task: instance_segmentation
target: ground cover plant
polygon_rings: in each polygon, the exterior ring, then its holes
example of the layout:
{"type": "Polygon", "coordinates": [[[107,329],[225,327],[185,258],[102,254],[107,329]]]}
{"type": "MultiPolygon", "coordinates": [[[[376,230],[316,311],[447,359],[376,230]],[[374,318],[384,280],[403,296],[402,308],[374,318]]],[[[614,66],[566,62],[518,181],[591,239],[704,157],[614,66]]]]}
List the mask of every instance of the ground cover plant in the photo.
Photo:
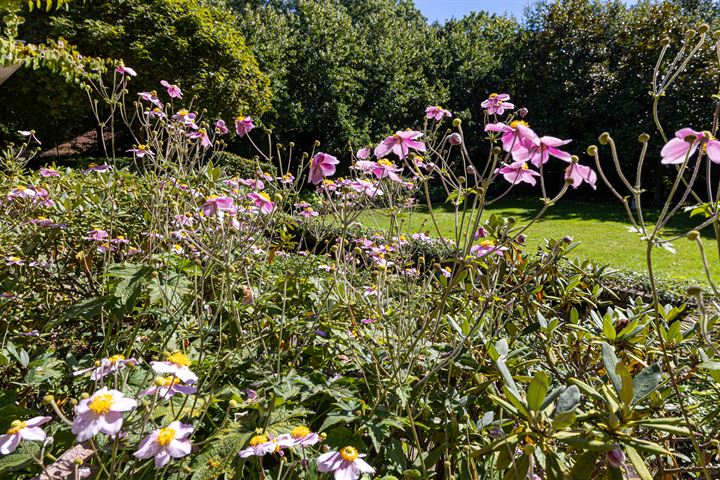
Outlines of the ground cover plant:
{"type": "Polygon", "coordinates": [[[652,86],[661,156],[647,156],[650,134],[638,133],[639,160],[631,175],[624,172],[611,134],[606,133],[582,155],[577,144],[531,129],[532,116],[506,93],[490,94],[482,103],[486,155],[469,154],[462,122],[442,106],[428,105],[415,122],[358,149],[348,166],[317,142],[305,151],[294,143],[274,143],[272,132],[246,113],[225,120],[193,110],[193,101],[170,77],[131,95],[127,82],[143,82],[143,72],[122,63],[99,62],[93,70],[75,67],[90,97],[100,132],[123,128],[134,140],[121,159],[111,145],[107,159],[80,169],[51,165],[29,169],[41,141],[32,130],[22,130],[23,143],[3,149],[0,214],[0,315],[4,318],[0,361],[0,473],[12,479],[54,474],[66,478],[336,478],[503,478],[715,478],[720,470],[720,357],[717,304],[699,285],[687,290],[693,305],[660,303],[654,252],[684,241],[695,246],[706,289],[717,295],[709,263],[718,258],[720,207],[715,171],[719,162],[718,111],[709,112],[707,122],[666,134],[656,108],[695,55],[720,52],[704,24],[681,38],[663,41],[652,86]],[[602,181],[615,193],[646,254],[651,299],[617,300],[601,265],[569,258],[576,245],[570,233],[529,248],[527,233],[573,189],[594,189],[602,181]],[[643,208],[642,166],[652,162],[677,165],[672,191],[655,217],[643,208]],[[542,206],[532,218],[505,217],[489,211],[521,184],[531,185],[542,206]],[[252,175],[233,176],[222,160],[231,137],[256,151],[252,175]],[[387,212],[387,224],[373,234],[359,222],[371,208],[387,212]],[[422,205],[428,215],[427,228],[409,229],[402,217],[422,205]],[[673,216],[693,214],[691,228],[663,236],[673,216]],[[451,228],[440,228],[437,212],[448,204],[454,218],[451,228]],[[440,187],[446,201],[434,205],[431,191],[440,187]],[[707,226],[715,233],[708,243],[699,234],[707,226]]]}

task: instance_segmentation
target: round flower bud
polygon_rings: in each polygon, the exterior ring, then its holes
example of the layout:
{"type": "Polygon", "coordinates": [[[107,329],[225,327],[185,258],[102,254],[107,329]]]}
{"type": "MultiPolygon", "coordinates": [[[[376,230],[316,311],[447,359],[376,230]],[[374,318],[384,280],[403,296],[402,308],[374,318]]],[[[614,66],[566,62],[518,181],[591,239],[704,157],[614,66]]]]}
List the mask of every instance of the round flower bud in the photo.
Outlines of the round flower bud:
{"type": "Polygon", "coordinates": [[[602,145],[607,145],[609,142],[611,138],[609,133],[607,132],[603,132],[599,138],[599,143],[602,145]]]}
{"type": "Polygon", "coordinates": [[[320,141],[319,140],[315,140],[314,142],[314,146],[317,147],[321,146],[320,145],[320,141]]]}
{"type": "Polygon", "coordinates": [[[638,140],[641,143],[646,143],[649,141],[650,137],[650,135],[646,133],[641,133],[643,134],[639,135],[638,140]]]}
{"type": "Polygon", "coordinates": [[[686,238],[691,241],[694,241],[698,239],[700,235],[700,232],[696,230],[692,230],[687,233],[686,238]]]}
{"type": "Polygon", "coordinates": [[[268,135],[272,135],[273,131],[272,129],[267,129],[266,131],[268,135]]]}
{"type": "Polygon", "coordinates": [[[433,271],[437,273],[438,272],[441,270],[441,265],[438,263],[433,263],[432,268],[433,271]]]}
{"type": "Polygon", "coordinates": [[[720,38],[720,30],[713,32],[713,38],[718,39],[720,38]]]}
{"type": "Polygon", "coordinates": [[[353,250],[353,254],[357,255],[361,255],[362,253],[362,249],[358,247],[355,247],[353,250]]]}
{"type": "Polygon", "coordinates": [[[618,416],[614,413],[611,413],[608,417],[607,423],[609,428],[613,431],[615,431],[619,428],[620,424],[620,420],[618,416]]]}
{"type": "Polygon", "coordinates": [[[281,202],[283,200],[283,196],[279,193],[276,193],[274,196],[274,200],[277,202],[281,202]]]}
{"type": "Polygon", "coordinates": [[[290,148],[294,148],[295,147],[295,143],[293,142],[289,142],[289,146],[290,148]]]}
{"type": "Polygon", "coordinates": [[[449,143],[452,145],[461,145],[462,143],[462,138],[460,134],[458,133],[452,133],[448,138],[449,143]]]}
{"type": "Polygon", "coordinates": [[[692,39],[696,34],[697,32],[693,29],[689,29],[685,32],[684,37],[687,41],[688,40],[692,39]]]}
{"type": "Polygon", "coordinates": [[[607,463],[612,467],[617,469],[621,467],[625,461],[625,457],[624,453],[620,447],[616,445],[615,447],[606,454],[607,463]]]}
{"type": "Polygon", "coordinates": [[[525,244],[526,239],[526,235],[525,234],[521,234],[517,236],[516,241],[519,244],[525,244]]]}
{"type": "Polygon", "coordinates": [[[579,161],[579,157],[575,156],[577,155],[572,155],[571,158],[571,163],[573,164],[577,164],[579,161]]]}
{"type": "Polygon", "coordinates": [[[82,465],[83,463],[83,459],[79,457],[75,457],[73,460],[73,464],[78,465],[82,465]]]}
{"type": "Polygon", "coordinates": [[[452,122],[453,127],[458,128],[462,123],[461,119],[459,118],[455,118],[452,122]]]}
{"type": "Polygon", "coordinates": [[[686,291],[688,296],[699,296],[702,292],[702,287],[701,287],[697,285],[693,285],[688,287],[686,291]]]}
{"type": "Polygon", "coordinates": [[[69,403],[74,406],[75,406],[79,403],[76,398],[71,398],[70,400],[69,398],[69,403]]]}
{"type": "Polygon", "coordinates": [[[563,243],[568,244],[572,243],[573,239],[573,237],[571,236],[566,236],[562,238],[563,243]]]}
{"type": "Polygon", "coordinates": [[[524,108],[519,109],[518,111],[518,115],[522,118],[524,118],[528,113],[528,109],[523,107],[524,108]]]}
{"type": "Polygon", "coordinates": [[[564,184],[570,186],[574,184],[574,180],[571,178],[566,178],[564,182],[564,184]]]}
{"type": "Polygon", "coordinates": [[[238,407],[238,403],[236,400],[232,399],[231,399],[228,404],[231,409],[234,409],[238,407]]]}
{"type": "Polygon", "coordinates": [[[598,151],[597,147],[594,145],[590,145],[587,149],[587,153],[589,156],[593,156],[597,155],[598,151]]]}
{"type": "Polygon", "coordinates": [[[159,274],[157,271],[152,271],[151,273],[151,277],[154,278],[158,278],[159,274]]]}
{"type": "Polygon", "coordinates": [[[422,256],[418,258],[418,264],[420,265],[424,265],[425,263],[425,257],[422,257],[422,256]]]}
{"type": "Polygon", "coordinates": [[[159,376],[158,376],[154,378],[154,385],[159,387],[164,385],[164,378],[159,376]]]}
{"type": "Polygon", "coordinates": [[[43,397],[43,403],[48,404],[52,403],[54,400],[54,396],[52,395],[47,395],[43,397]]]}
{"type": "Polygon", "coordinates": [[[708,31],[710,27],[707,23],[703,23],[698,27],[698,31],[700,34],[704,34],[708,31]]]}
{"type": "Polygon", "coordinates": [[[386,265],[380,264],[375,268],[380,271],[386,271],[387,269],[386,265]]]}
{"type": "Polygon", "coordinates": [[[666,37],[664,37],[664,38],[660,40],[660,45],[664,47],[670,44],[671,42],[670,38],[666,37]]]}
{"type": "Polygon", "coordinates": [[[691,144],[695,142],[697,140],[697,136],[693,135],[694,134],[690,134],[684,137],[684,141],[691,144]]]}
{"type": "Polygon", "coordinates": [[[86,399],[90,397],[91,396],[87,393],[85,392],[80,395],[81,400],[82,399],[86,399]]]}
{"type": "Polygon", "coordinates": [[[493,155],[500,155],[502,153],[502,149],[498,146],[495,146],[492,151],[493,155]]]}
{"type": "Polygon", "coordinates": [[[458,177],[458,181],[461,185],[462,184],[466,182],[466,178],[462,176],[458,177]]]}

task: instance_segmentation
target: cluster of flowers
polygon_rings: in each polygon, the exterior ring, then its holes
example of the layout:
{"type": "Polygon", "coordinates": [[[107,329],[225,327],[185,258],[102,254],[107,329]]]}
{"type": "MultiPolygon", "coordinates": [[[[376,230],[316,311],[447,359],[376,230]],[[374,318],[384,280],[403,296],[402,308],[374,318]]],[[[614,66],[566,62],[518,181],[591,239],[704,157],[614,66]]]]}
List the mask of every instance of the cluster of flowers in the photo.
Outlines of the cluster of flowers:
{"type": "MultiPolygon", "coordinates": [[[[597,175],[590,167],[578,164],[577,158],[560,148],[572,141],[549,136],[539,136],[530,128],[528,123],[524,120],[514,119],[510,123],[500,122],[488,123],[485,127],[485,131],[498,133],[503,150],[507,152],[512,156],[513,162],[497,169],[496,173],[503,175],[504,179],[513,185],[523,182],[534,186],[540,173],[529,168],[528,162],[537,168],[548,162],[551,156],[570,164],[565,170],[565,178],[575,189],[584,182],[588,183],[592,188],[596,188],[597,175]]],[[[492,94],[482,105],[490,115],[502,115],[507,110],[512,110],[516,107],[507,101],[511,98],[506,94],[492,94]]]]}
{"type": "MultiPolygon", "coordinates": [[[[184,129],[185,135],[188,139],[197,141],[202,148],[212,147],[213,143],[207,128],[200,126],[197,122],[198,118],[197,114],[186,109],[182,108],[169,117],[176,124],[184,129]]],[[[158,96],[157,90],[139,92],[140,99],[152,105],[144,112],[148,119],[166,120],[168,115],[165,111],[165,106],[158,96]]],[[[249,116],[237,116],[234,122],[235,131],[242,138],[255,128],[253,119],[249,116]]],[[[151,158],[156,155],[147,144],[139,144],[128,150],[127,153],[133,153],[135,157],[140,159],[146,156],[151,158]]],[[[177,86],[162,79],[161,83],[170,99],[182,99],[182,90],[177,86]]],[[[227,135],[230,131],[224,119],[217,119],[214,124],[214,136],[220,136],[227,135]]],[[[120,66],[115,70],[122,75],[133,76],[137,75],[133,69],[124,66],[120,66]]]]}
{"type": "MultiPolygon", "coordinates": [[[[124,414],[135,409],[138,404],[137,400],[126,396],[120,391],[103,386],[94,393],[81,400],[75,408],[75,418],[72,423],[71,430],[78,442],[84,442],[101,433],[113,437],[120,435],[124,421],[124,414]]],[[[133,455],[140,459],[154,458],[155,466],[159,468],[164,466],[173,458],[181,458],[190,454],[192,446],[189,439],[194,427],[175,420],[165,427],[154,430],[140,441],[133,455]]],[[[167,399],[178,393],[187,394],[196,393],[193,384],[197,382],[197,377],[189,368],[191,362],[184,353],[175,352],[162,361],[151,361],[151,367],[154,372],[165,376],[156,378],[154,385],[141,392],[140,396],[152,395],[157,399],[167,399]]],[[[15,421],[6,433],[0,436],[0,453],[8,454],[14,451],[22,440],[46,441],[46,433],[39,427],[53,419],[43,415],[24,421],[15,421]]],[[[118,373],[129,366],[137,365],[138,361],[133,358],[126,359],[123,355],[116,355],[97,362],[95,366],[75,372],[75,376],[90,372],[90,378],[100,384],[107,375],[115,374],[116,385],[118,373]]]]}

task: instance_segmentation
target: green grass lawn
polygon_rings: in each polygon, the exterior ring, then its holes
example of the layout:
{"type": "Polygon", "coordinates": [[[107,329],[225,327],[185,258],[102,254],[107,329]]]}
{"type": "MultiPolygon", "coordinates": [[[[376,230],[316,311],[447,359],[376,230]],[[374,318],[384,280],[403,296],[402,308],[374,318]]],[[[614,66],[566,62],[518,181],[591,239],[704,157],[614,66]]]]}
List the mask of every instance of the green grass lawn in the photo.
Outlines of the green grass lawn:
{"type": "MultiPolygon", "coordinates": [[[[617,203],[586,202],[571,200],[563,200],[548,210],[544,217],[527,230],[527,247],[533,249],[547,238],[558,239],[568,235],[581,243],[571,254],[584,259],[589,258],[619,270],[646,272],[645,253],[645,242],[641,241],[639,235],[628,231],[630,224],[623,207],[617,203]]],[[[673,254],[658,247],[653,255],[655,268],[659,275],[667,278],[703,281],[704,275],[699,253],[696,244],[683,238],[673,242],[677,253],[673,254]]],[[[517,198],[503,201],[490,207],[485,215],[493,213],[508,217],[515,217],[520,224],[529,222],[541,207],[539,200],[532,198],[517,198]]],[[[431,235],[436,235],[430,216],[424,208],[411,214],[402,214],[401,219],[404,232],[429,231],[431,235]]],[[[720,264],[718,260],[717,249],[711,227],[701,233],[713,276],[716,280],[720,279],[720,264]]],[[[700,216],[691,220],[681,212],[666,229],[665,237],[681,234],[700,222],[700,216]]],[[[437,207],[434,211],[440,229],[444,235],[452,235],[454,228],[454,214],[452,210],[437,207]]],[[[386,228],[387,222],[380,210],[364,213],[360,220],[366,226],[379,229],[386,228]]],[[[646,211],[647,221],[655,221],[658,211],[646,211]]]]}

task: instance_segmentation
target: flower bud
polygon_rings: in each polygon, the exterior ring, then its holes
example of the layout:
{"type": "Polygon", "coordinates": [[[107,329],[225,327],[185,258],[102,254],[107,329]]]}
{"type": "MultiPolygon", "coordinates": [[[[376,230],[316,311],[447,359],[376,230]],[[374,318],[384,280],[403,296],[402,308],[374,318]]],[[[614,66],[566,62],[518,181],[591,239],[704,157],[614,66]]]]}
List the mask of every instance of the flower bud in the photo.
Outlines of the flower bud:
{"type": "Polygon", "coordinates": [[[571,163],[573,164],[577,164],[579,161],[579,157],[575,156],[577,155],[572,155],[571,158],[571,163]]]}
{"type": "Polygon", "coordinates": [[[720,39],[720,30],[713,32],[713,38],[718,39],[720,39]]]}
{"type": "Polygon", "coordinates": [[[90,397],[91,396],[87,393],[85,392],[80,395],[81,400],[82,399],[86,399],[90,397]]]}
{"type": "Polygon", "coordinates": [[[437,273],[438,272],[441,270],[441,265],[438,263],[433,263],[432,268],[433,271],[437,273]]]}
{"type": "Polygon", "coordinates": [[[693,38],[696,34],[697,32],[693,29],[689,29],[685,32],[684,36],[685,40],[689,40],[693,38]]]}
{"type": "Polygon", "coordinates": [[[83,459],[80,457],[75,457],[73,460],[73,464],[78,465],[82,465],[83,463],[83,459]]]}
{"type": "Polygon", "coordinates": [[[523,107],[524,108],[519,109],[518,112],[517,112],[520,117],[523,118],[528,114],[528,109],[523,107]]]}
{"type": "Polygon", "coordinates": [[[164,385],[164,378],[159,376],[158,376],[154,378],[154,385],[159,387],[164,385]]]}
{"type": "Polygon", "coordinates": [[[502,149],[498,146],[497,146],[492,149],[493,156],[494,155],[500,155],[502,153],[502,149]]]}
{"type": "Polygon", "coordinates": [[[566,244],[569,244],[573,242],[573,237],[571,236],[566,236],[562,238],[562,242],[566,244]]]}
{"type": "Polygon", "coordinates": [[[160,273],[159,272],[155,271],[155,270],[151,272],[151,277],[154,278],[158,278],[159,274],[160,273]]]}
{"type": "Polygon", "coordinates": [[[47,395],[43,397],[43,403],[48,404],[52,403],[54,400],[54,396],[52,395],[47,395]]]}
{"type": "Polygon", "coordinates": [[[646,143],[649,141],[650,137],[650,135],[646,133],[641,133],[643,134],[639,135],[638,140],[641,143],[646,143]]]}
{"type": "Polygon", "coordinates": [[[597,146],[593,145],[590,145],[587,149],[587,154],[590,156],[596,156],[598,152],[597,146]]]}
{"type": "Polygon", "coordinates": [[[231,409],[234,409],[238,407],[238,403],[236,400],[232,399],[231,399],[228,404],[231,409]]]}
{"type": "Polygon", "coordinates": [[[462,122],[460,118],[455,118],[452,122],[453,127],[458,128],[462,123],[462,122]]]}
{"type": "Polygon", "coordinates": [[[425,263],[425,257],[422,257],[422,256],[418,258],[418,264],[420,265],[424,265],[425,263]]]}
{"type": "Polygon", "coordinates": [[[268,135],[272,135],[273,134],[273,130],[271,129],[266,129],[266,131],[268,135]]]}
{"type": "Polygon", "coordinates": [[[599,143],[602,145],[607,145],[609,142],[611,138],[609,133],[607,132],[603,132],[599,138],[599,143]]]}
{"type": "Polygon", "coordinates": [[[606,458],[609,465],[614,468],[619,468],[623,465],[625,461],[625,457],[624,453],[620,447],[616,445],[615,447],[606,454],[606,458]]]}
{"type": "Polygon", "coordinates": [[[357,255],[361,255],[362,253],[362,249],[358,247],[355,247],[353,250],[353,254],[357,255]]]}
{"type": "Polygon", "coordinates": [[[462,143],[462,138],[460,134],[458,133],[452,133],[448,138],[449,143],[452,145],[461,145],[462,143]]]}
{"type": "Polygon", "coordinates": [[[320,145],[320,141],[319,140],[315,140],[314,142],[314,146],[317,147],[321,146],[320,145]]]}
{"type": "Polygon", "coordinates": [[[610,430],[615,431],[619,428],[620,424],[620,420],[618,416],[614,413],[611,413],[608,417],[607,424],[610,429],[610,430]]]}
{"type": "Polygon", "coordinates": [[[694,134],[690,134],[684,137],[684,141],[691,144],[695,142],[697,140],[697,136],[693,135],[694,134]]]}
{"type": "Polygon", "coordinates": [[[295,143],[293,142],[289,142],[289,146],[290,148],[294,148],[295,147],[295,143]]]}
{"type": "Polygon", "coordinates": [[[517,236],[516,241],[519,244],[525,244],[526,239],[526,235],[525,234],[521,234],[517,236]]]}
{"type": "Polygon", "coordinates": [[[709,30],[710,26],[706,23],[702,23],[698,28],[698,31],[700,34],[704,34],[709,30]]]}
{"type": "Polygon", "coordinates": [[[660,40],[660,45],[664,47],[669,45],[671,42],[670,38],[666,37],[664,37],[664,38],[660,40]]]}
{"type": "Polygon", "coordinates": [[[698,239],[700,235],[700,232],[696,230],[692,230],[687,233],[686,238],[691,241],[694,241],[698,239]]]}
{"type": "Polygon", "coordinates": [[[466,182],[466,178],[462,176],[460,176],[459,178],[458,176],[458,181],[460,184],[464,184],[466,182]]]}
{"type": "Polygon", "coordinates": [[[567,178],[564,180],[564,184],[570,186],[574,184],[574,180],[571,178],[567,178]]]}

